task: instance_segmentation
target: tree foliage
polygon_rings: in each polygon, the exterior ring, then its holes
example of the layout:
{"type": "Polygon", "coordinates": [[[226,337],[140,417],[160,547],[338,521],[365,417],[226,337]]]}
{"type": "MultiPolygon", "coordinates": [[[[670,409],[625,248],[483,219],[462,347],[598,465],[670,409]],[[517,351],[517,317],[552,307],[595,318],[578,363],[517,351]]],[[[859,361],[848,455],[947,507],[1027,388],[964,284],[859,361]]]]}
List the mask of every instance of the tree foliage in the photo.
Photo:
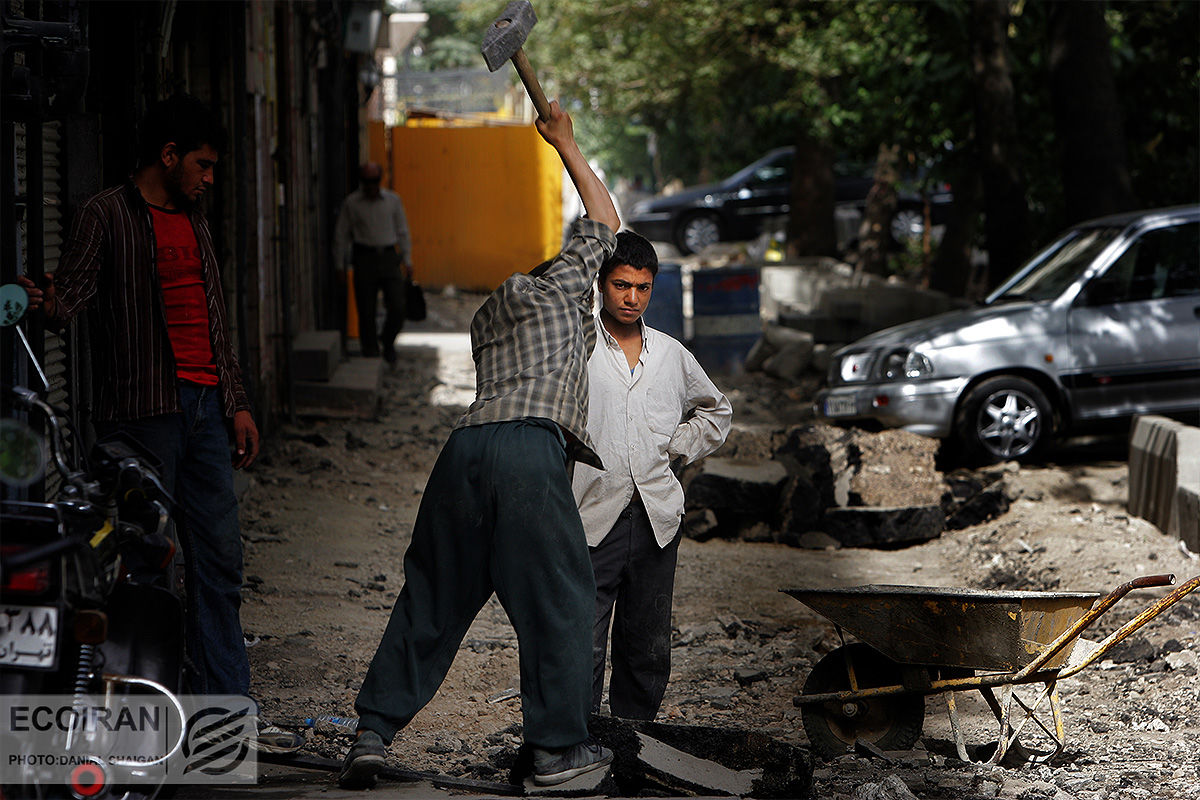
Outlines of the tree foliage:
{"type": "MultiPolygon", "coordinates": [[[[549,95],[573,107],[584,151],[602,161],[610,176],[643,176],[655,189],[674,178],[686,184],[723,177],[774,147],[811,138],[842,160],[871,164],[880,145],[898,145],[901,173],[968,189],[981,175],[976,84],[972,83],[972,3],[950,0],[924,2],[761,0],[559,0],[535,3],[539,19],[525,48],[549,95]]],[[[1198,162],[1200,75],[1200,2],[1114,0],[1105,6],[1113,72],[1135,204],[1143,207],[1196,201],[1200,195],[1198,162]]],[[[1062,143],[1057,138],[1051,83],[1051,2],[1010,1],[1005,42],[1014,97],[1009,170],[1024,188],[1032,247],[1057,232],[1071,217],[1064,205],[1062,143]]],[[[504,5],[496,0],[424,0],[432,19],[421,39],[428,63],[462,66],[468,52],[477,60],[483,31],[504,5]]]]}

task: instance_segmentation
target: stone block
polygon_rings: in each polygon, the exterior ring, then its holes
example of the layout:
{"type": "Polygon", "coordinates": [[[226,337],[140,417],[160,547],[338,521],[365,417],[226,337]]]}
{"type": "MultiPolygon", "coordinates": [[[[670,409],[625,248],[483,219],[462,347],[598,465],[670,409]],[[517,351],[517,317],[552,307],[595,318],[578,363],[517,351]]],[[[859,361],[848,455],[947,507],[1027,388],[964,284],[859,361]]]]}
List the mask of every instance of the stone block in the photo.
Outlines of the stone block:
{"type": "Polygon", "coordinates": [[[659,741],[643,733],[638,733],[640,744],[639,759],[647,769],[657,773],[672,784],[707,793],[725,794],[740,797],[746,796],[752,791],[754,782],[762,776],[762,769],[733,770],[714,761],[697,757],[659,741]]]}
{"type": "Polygon", "coordinates": [[[780,492],[787,478],[787,473],[783,465],[775,461],[757,462],[738,462],[723,458],[705,458],[701,472],[692,479],[688,487],[687,506],[691,508],[727,509],[737,511],[777,507],[780,492]]]}
{"type": "Polygon", "coordinates": [[[810,366],[810,371],[820,375],[825,375],[828,371],[832,363],[833,354],[839,346],[831,343],[814,344],[810,366]]]}
{"type": "Polygon", "coordinates": [[[593,717],[588,729],[597,740],[614,751],[613,776],[625,796],[703,796],[726,795],[766,798],[802,798],[810,796],[813,770],[812,758],[807,751],[757,731],[713,727],[630,721],[607,717],[593,717]]]}
{"type": "Polygon", "coordinates": [[[293,339],[291,357],[292,375],[293,381],[327,381],[331,379],[342,358],[341,331],[328,330],[326,331],[308,331],[297,334],[293,339]]]}
{"type": "Polygon", "coordinates": [[[836,319],[855,321],[868,331],[876,331],[906,322],[931,316],[950,310],[954,304],[947,296],[939,292],[920,289],[899,284],[885,283],[862,287],[831,287],[824,290],[818,298],[815,308],[815,314],[825,314],[836,319]]]}
{"type": "Polygon", "coordinates": [[[1177,484],[1172,512],[1169,523],[1168,534],[1178,536],[1192,552],[1200,552],[1200,428],[1184,427],[1178,431],[1177,484]]]}
{"type": "Polygon", "coordinates": [[[823,530],[846,547],[900,547],[936,538],[942,533],[946,521],[940,505],[892,508],[874,508],[862,507],[829,509],[823,523],[823,530]]]}
{"type": "Polygon", "coordinates": [[[383,363],[381,359],[367,358],[353,358],[340,364],[328,381],[295,381],[294,386],[296,413],[305,416],[359,418],[371,418],[377,414],[382,387],[383,363]]]}
{"type": "Polygon", "coordinates": [[[1178,537],[1193,551],[1200,549],[1200,429],[1160,416],[1141,416],[1135,420],[1130,439],[1128,508],[1130,513],[1149,521],[1165,533],[1178,537]]]}

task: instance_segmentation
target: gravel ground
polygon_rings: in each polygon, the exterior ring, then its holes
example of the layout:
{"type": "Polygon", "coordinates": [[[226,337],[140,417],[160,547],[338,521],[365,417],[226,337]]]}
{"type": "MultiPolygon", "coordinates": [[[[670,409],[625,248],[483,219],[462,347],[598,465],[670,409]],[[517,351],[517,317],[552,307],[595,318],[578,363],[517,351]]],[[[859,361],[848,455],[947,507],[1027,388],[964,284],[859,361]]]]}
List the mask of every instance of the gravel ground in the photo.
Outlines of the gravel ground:
{"type": "MultiPolygon", "coordinates": [[[[1009,511],[992,520],[900,550],[802,549],[762,542],[685,540],[681,543],[674,613],[673,674],[660,717],[661,721],[759,730],[795,746],[809,743],[794,702],[815,662],[841,643],[833,626],[779,589],[884,583],[999,589],[1105,592],[1137,576],[1174,572],[1181,582],[1200,572],[1200,563],[1147,522],[1128,515],[1124,444],[1111,440],[1060,447],[1037,466],[1005,467],[1009,511]]],[[[272,432],[242,502],[249,579],[243,614],[251,649],[253,688],[270,716],[286,723],[316,714],[353,715],[353,700],[403,580],[402,559],[428,470],[474,387],[464,325],[481,296],[430,294],[430,318],[402,338],[401,365],[386,376],[382,412],[373,420],[302,420],[272,432]]],[[[816,764],[813,798],[903,797],[897,779],[917,798],[1010,798],[1020,800],[1200,799],[1200,684],[1196,679],[1200,597],[1189,596],[1136,633],[1101,661],[1060,685],[1067,747],[1051,764],[992,767],[956,761],[943,695],[927,698],[923,737],[915,750],[889,759],[850,755],[816,764]]],[[[440,692],[391,746],[394,765],[499,781],[519,739],[517,642],[506,616],[493,597],[476,619],[440,692]]],[[[787,386],[755,375],[717,379],[733,401],[736,425],[772,426],[780,433],[805,419],[812,385],[787,386]]],[[[977,693],[961,693],[958,706],[970,744],[995,741],[997,725],[977,693]]],[[[1104,637],[1168,590],[1135,591],[1099,620],[1085,638],[1104,637]]],[[[348,738],[310,732],[310,750],[335,757],[344,752],[348,738]]]]}

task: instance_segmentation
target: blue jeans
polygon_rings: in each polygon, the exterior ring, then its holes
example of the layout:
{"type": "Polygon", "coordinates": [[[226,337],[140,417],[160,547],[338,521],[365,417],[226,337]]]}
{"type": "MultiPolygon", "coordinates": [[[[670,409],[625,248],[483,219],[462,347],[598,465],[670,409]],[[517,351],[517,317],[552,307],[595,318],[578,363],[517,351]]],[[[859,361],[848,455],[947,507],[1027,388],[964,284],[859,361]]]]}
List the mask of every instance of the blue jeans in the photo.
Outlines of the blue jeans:
{"type": "Polygon", "coordinates": [[[163,483],[176,501],[179,534],[187,563],[188,611],[188,648],[200,685],[190,687],[193,693],[249,696],[249,666],[239,614],[243,576],[243,555],[229,438],[217,388],[179,382],[182,412],[120,422],[97,423],[97,431],[101,437],[120,430],[134,438],[162,461],[163,483]]]}

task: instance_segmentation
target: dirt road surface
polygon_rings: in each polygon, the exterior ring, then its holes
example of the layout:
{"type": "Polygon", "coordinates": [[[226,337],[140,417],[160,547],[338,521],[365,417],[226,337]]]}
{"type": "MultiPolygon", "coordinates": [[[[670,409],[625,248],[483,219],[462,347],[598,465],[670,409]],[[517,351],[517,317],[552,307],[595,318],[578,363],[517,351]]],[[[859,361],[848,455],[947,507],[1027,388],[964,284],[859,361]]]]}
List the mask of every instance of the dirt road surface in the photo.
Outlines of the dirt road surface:
{"type": "MultiPolygon", "coordinates": [[[[839,587],[872,583],[1007,589],[1104,592],[1143,574],[1174,573],[1182,581],[1200,572],[1200,562],[1148,523],[1128,514],[1124,444],[1112,441],[1058,448],[1043,464],[1008,468],[1011,509],[996,519],[903,550],[801,549],[766,543],[685,540],[681,543],[674,611],[673,671],[660,720],[758,730],[800,746],[808,742],[794,698],[816,662],[840,643],[832,625],[780,590],[795,587],[839,587]]],[[[248,581],[243,613],[250,649],[254,692],[270,717],[288,723],[318,714],[352,716],[355,695],[403,581],[402,559],[428,472],[446,436],[474,392],[465,322],[483,297],[431,295],[429,320],[402,334],[399,367],[387,375],[381,414],[374,420],[300,420],[272,433],[242,502],[248,581]]],[[[914,751],[892,761],[850,755],[816,764],[814,799],[886,796],[881,782],[898,777],[916,798],[1010,798],[1014,800],[1180,800],[1200,798],[1200,681],[1196,680],[1200,597],[1190,596],[1146,626],[1099,664],[1060,684],[1068,748],[1052,764],[995,767],[957,762],[943,696],[928,698],[923,737],[914,751]]],[[[440,692],[390,747],[392,766],[499,781],[519,739],[517,640],[495,597],[476,618],[440,692]]],[[[803,391],[757,375],[717,379],[733,401],[736,423],[774,421],[782,428],[805,418],[808,401],[803,391]]],[[[969,743],[995,742],[997,725],[977,693],[958,695],[969,743]]],[[[1132,593],[1101,619],[1086,638],[1100,639],[1167,591],[1155,589],[1132,593]]],[[[310,752],[340,758],[349,739],[309,731],[310,752]]],[[[370,796],[388,797],[385,783],[370,796]]]]}

